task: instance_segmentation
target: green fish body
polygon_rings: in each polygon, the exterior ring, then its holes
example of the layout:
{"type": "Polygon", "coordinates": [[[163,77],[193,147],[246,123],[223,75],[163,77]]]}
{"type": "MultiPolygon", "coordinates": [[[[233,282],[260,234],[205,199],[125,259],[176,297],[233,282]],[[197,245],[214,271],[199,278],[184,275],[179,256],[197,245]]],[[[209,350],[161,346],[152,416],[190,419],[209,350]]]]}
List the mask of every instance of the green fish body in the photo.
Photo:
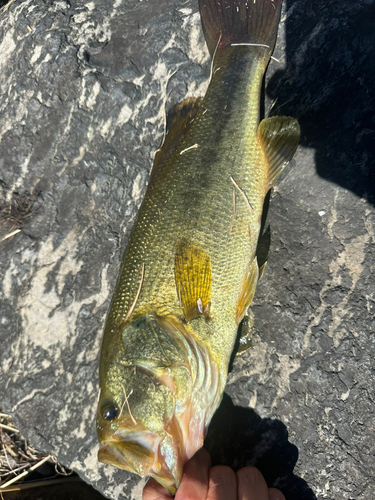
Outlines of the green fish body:
{"type": "Polygon", "coordinates": [[[107,319],[100,359],[100,393],[97,422],[100,445],[99,460],[144,475],[150,474],[173,493],[181,481],[183,465],[202,445],[208,425],[221,400],[226,382],[228,365],[240,323],[252,300],[259,275],[259,269],[256,255],[264,198],[296,150],[300,133],[297,121],[288,117],[273,117],[259,122],[259,108],[262,80],[275,44],[282,0],[259,0],[255,3],[242,0],[201,0],[200,7],[204,31],[212,59],[212,76],[205,98],[187,102],[178,108],[161,149],[157,152],[147,191],[131,234],[107,319]]]}

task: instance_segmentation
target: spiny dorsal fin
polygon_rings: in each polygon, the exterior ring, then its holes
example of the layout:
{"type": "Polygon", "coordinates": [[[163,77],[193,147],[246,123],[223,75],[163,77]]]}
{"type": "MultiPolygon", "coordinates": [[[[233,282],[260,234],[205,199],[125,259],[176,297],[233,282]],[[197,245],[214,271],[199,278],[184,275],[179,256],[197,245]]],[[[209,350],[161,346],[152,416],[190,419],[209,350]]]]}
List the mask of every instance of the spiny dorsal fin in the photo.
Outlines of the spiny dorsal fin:
{"type": "Polygon", "coordinates": [[[202,313],[208,320],[211,297],[211,271],[210,256],[205,250],[186,239],[182,239],[177,245],[175,257],[175,277],[177,293],[186,321],[190,321],[202,313]]]}
{"type": "Polygon", "coordinates": [[[159,171],[162,165],[169,156],[176,148],[180,141],[185,137],[191,126],[202,102],[202,98],[191,97],[184,100],[172,108],[169,112],[167,117],[166,134],[163,143],[157,152],[156,151],[153,167],[151,173],[150,182],[152,182],[159,171]]]}
{"type": "Polygon", "coordinates": [[[276,116],[262,120],[258,127],[257,136],[261,144],[268,166],[267,188],[271,188],[274,184],[284,168],[292,158],[297,148],[300,135],[300,128],[297,120],[290,117],[280,117],[276,116]]]}
{"type": "Polygon", "coordinates": [[[259,270],[257,260],[256,256],[248,268],[242,287],[241,293],[237,304],[236,319],[236,323],[239,324],[242,320],[245,314],[248,307],[250,306],[253,299],[257,283],[258,282],[259,270]]]}

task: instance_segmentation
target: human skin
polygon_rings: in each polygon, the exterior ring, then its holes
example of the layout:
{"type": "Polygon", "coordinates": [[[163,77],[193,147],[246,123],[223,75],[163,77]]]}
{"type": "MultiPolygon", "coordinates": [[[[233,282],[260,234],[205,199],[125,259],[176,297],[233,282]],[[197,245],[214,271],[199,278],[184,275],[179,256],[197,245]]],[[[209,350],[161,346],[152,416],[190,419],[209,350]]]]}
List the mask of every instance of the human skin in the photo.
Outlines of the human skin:
{"type": "Polygon", "coordinates": [[[152,478],[147,483],[143,491],[143,500],[168,500],[174,498],[176,500],[285,500],[284,495],[278,490],[274,488],[268,488],[264,478],[258,469],[250,466],[242,468],[235,473],[230,467],[224,466],[216,466],[211,468],[211,461],[209,453],[204,449],[200,449],[186,465],[181,483],[174,497],[168,491],[152,478]]]}

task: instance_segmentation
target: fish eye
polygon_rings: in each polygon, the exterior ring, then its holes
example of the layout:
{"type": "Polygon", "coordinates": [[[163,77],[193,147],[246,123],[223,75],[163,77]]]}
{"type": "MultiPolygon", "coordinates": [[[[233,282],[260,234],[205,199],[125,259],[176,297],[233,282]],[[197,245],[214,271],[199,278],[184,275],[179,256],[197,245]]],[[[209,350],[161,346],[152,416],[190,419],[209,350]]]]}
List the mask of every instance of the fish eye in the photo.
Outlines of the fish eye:
{"type": "Polygon", "coordinates": [[[102,417],[107,421],[111,421],[115,420],[118,416],[119,412],[117,407],[113,404],[108,404],[104,406],[101,413],[102,413],[102,417]]]}

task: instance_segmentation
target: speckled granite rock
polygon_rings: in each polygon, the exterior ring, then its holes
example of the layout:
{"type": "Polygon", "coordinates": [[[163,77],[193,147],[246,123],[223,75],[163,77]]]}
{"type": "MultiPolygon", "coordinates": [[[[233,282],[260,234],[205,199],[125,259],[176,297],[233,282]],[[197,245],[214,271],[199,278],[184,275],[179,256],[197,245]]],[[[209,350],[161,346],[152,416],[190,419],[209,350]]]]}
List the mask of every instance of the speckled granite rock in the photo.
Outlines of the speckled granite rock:
{"type": "MultiPolygon", "coordinates": [[[[186,95],[203,95],[209,73],[209,59],[202,35],[196,1],[169,0],[17,1],[0,17],[0,178],[3,188],[3,207],[15,202],[12,193],[31,195],[33,206],[21,232],[1,244],[0,386],[2,407],[12,412],[21,430],[40,449],[52,453],[110,498],[140,500],[143,483],[137,477],[97,463],[95,425],[98,355],[104,320],[124,247],[145,189],[154,153],[162,139],[165,101],[168,108],[186,95]]],[[[259,466],[269,481],[281,487],[288,498],[372,499],[375,439],[374,328],[375,297],[374,272],[374,69],[373,0],[286,1],[276,50],[266,80],[266,111],[299,117],[303,136],[293,166],[273,191],[269,213],[272,236],[269,264],[254,301],[255,331],[252,349],[234,362],[223,404],[206,438],[215,463],[227,463],[237,467],[251,463],[259,466]]]]}

